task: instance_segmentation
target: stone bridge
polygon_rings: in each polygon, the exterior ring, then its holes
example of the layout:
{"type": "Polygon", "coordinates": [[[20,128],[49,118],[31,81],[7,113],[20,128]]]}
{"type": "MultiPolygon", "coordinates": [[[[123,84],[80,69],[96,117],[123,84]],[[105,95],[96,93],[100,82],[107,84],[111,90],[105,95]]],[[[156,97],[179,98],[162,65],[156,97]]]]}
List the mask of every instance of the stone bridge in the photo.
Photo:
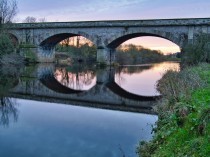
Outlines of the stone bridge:
{"type": "Polygon", "coordinates": [[[193,43],[197,35],[204,33],[210,33],[210,18],[194,18],[190,19],[168,19],[146,20],[133,20],[111,21],[104,21],[70,22],[29,23],[21,23],[13,24],[9,26],[9,31],[20,45],[26,44],[26,47],[31,47],[36,54],[38,62],[53,62],[55,57],[55,45],[61,41],[69,37],[80,36],[85,37],[94,43],[97,48],[97,61],[100,62],[109,64],[115,61],[115,48],[127,40],[135,37],[148,36],[152,36],[159,37],[170,40],[176,44],[181,48],[188,43],[193,43]]]}
{"type": "Polygon", "coordinates": [[[29,76],[21,76],[26,80],[19,79],[19,83],[12,89],[10,91],[10,97],[20,98],[33,100],[53,102],[65,104],[77,105],[84,106],[109,109],[116,110],[130,111],[134,112],[149,113],[153,114],[154,112],[151,111],[152,107],[156,104],[156,99],[160,97],[156,96],[141,96],[127,92],[116,84],[114,81],[114,72],[112,68],[108,68],[104,70],[99,70],[97,74],[97,81],[96,85],[91,88],[90,90],[86,91],[76,90],[68,88],[64,86],[55,79],[54,74],[54,64],[45,64],[43,65],[38,65],[37,69],[29,76]]]}

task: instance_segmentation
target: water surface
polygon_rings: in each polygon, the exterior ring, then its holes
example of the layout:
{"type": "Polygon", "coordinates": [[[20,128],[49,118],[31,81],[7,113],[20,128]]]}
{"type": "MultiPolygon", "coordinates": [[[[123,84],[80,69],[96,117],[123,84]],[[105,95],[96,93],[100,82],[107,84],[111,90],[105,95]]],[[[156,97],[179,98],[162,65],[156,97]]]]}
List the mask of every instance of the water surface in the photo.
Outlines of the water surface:
{"type": "Polygon", "coordinates": [[[163,63],[150,64],[146,64],[131,66],[123,66],[115,75],[115,82],[125,90],[135,94],[149,96],[156,95],[160,95],[160,94],[156,89],[156,85],[158,80],[161,79],[161,78],[167,70],[172,70],[179,71],[180,69],[179,63],[175,62],[161,62],[163,63]]]}
{"type": "Polygon", "coordinates": [[[127,66],[116,68],[108,67],[104,69],[99,69],[93,66],[74,66],[40,65],[25,67],[0,67],[0,156],[5,157],[70,157],[82,157],[87,156],[108,157],[133,157],[137,156],[135,152],[137,146],[140,141],[144,140],[149,141],[152,137],[152,127],[157,120],[157,116],[151,110],[152,106],[157,102],[152,97],[159,95],[155,87],[156,83],[162,76],[167,69],[179,70],[179,63],[169,62],[163,63],[133,66],[127,66]]]}
{"type": "Polygon", "coordinates": [[[135,150],[139,140],[147,140],[151,138],[151,126],[157,120],[157,116],[137,113],[133,113],[90,108],[67,105],[34,101],[18,99],[16,99],[16,107],[18,116],[17,120],[10,116],[10,123],[6,126],[0,124],[0,156],[17,157],[17,156],[26,157],[37,157],[37,156],[41,157],[52,156],[67,157],[69,156],[74,157],[95,156],[106,157],[108,156],[113,157],[117,157],[125,155],[131,157],[135,156],[135,150]]]}

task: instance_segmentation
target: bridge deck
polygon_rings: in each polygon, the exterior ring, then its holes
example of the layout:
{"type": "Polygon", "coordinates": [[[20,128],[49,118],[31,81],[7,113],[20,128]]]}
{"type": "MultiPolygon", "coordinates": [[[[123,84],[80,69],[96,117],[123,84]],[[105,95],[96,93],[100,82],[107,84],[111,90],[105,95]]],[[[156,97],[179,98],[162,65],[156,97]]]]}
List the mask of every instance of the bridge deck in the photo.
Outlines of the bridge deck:
{"type": "Polygon", "coordinates": [[[210,25],[210,18],[185,18],[181,19],[158,19],[138,20],[121,20],[101,21],[85,21],[65,22],[54,22],[34,23],[20,23],[12,24],[8,27],[11,29],[17,29],[36,28],[82,28],[89,27],[87,28],[96,27],[131,27],[150,26],[178,26],[182,25],[185,26],[206,25],[210,25]]]}

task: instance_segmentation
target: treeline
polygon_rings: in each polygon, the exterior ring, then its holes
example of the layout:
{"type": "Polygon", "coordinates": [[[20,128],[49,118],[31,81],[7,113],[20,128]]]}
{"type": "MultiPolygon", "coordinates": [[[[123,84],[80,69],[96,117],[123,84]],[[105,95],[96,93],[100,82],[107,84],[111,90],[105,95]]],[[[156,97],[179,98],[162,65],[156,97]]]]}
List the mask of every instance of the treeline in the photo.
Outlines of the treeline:
{"type": "Polygon", "coordinates": [[[139,64],[146,63],[157,62],[169,60],[172,59],[170,60],[175,59],[170,55],[164,55],[161,51],[153,50],[147,48],[141,47],[143,46],[138,46],[131,44],[127,45],[125,46],[127,47],[122,46],[118,47],[116,51],[116,62],[117,62],[122,65],[129,64],[139,64]]]}
{"type": "MultiPolygon", "coordinates": [[[[116,62],[122,65],[129,64],[138,64],[147,63],[164,61],[169,60],[174,60],[175,57],[171,55],[164,55],[161,51],[153,50],[148,49],[141,46],[138,46],[130,44],[125,46],[127,47],[121,46],[116,49],[116,62]]],[[[89,45],[87,42],[86,44],[78,46],[70,45],[58,44],[56,47],[56,51],[59,52],[65,52],[69,55],[70,55],[72,59],[81,59],[87,61],[96,61],[97,50],[95,46],[93,45],[89,45]]]]}
{"type": "Polygon", "coordinates": [[[143,66],[119,66],[119,67],[115,69],[116,74],[120,74],[119,75],[122,73],[130,74],[137,73],[141,73],[146,70],[148,70],[154,67],[155,64],[146,64],[143,66]]]}

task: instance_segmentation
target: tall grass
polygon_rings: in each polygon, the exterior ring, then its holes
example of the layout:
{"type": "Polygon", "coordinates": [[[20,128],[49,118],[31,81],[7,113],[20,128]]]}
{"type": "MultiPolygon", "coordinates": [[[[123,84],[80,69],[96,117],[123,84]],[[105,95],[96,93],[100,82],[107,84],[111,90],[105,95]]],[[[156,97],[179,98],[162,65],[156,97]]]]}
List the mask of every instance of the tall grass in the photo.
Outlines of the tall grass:
{"type": "Polygon", "coordinates": [[[210,121],[210,65],[204,63],[194,67],[189,67],[185,69],[180,72],[168,71],[158,83],[158,89],[164,97],[155,108],[159,118],[157,122],[157,126],[153,129],[155,133],[152,141],[148,142],[143,142],[138,146],[137,152],[141,157],[160,156],[198,156],[207,157],[210,152],[209,138],[210,124],[209,119],[210,121]]]}
{"type": "Polygon", "coordinates": [[[187,68],[182,71],[179,72],[170,70],[163,76],[161,80],[159,80],[157,85],[157,89],[164,97],[164,98],[168,100],[172,103],[179,101],[184,98],[184,99],[188,99],[187,100],[191,98],[191,91],[192,91],[200,87],[203,87],[205,84],[200,77],[198,73],[190,68],[187,68]]]}

